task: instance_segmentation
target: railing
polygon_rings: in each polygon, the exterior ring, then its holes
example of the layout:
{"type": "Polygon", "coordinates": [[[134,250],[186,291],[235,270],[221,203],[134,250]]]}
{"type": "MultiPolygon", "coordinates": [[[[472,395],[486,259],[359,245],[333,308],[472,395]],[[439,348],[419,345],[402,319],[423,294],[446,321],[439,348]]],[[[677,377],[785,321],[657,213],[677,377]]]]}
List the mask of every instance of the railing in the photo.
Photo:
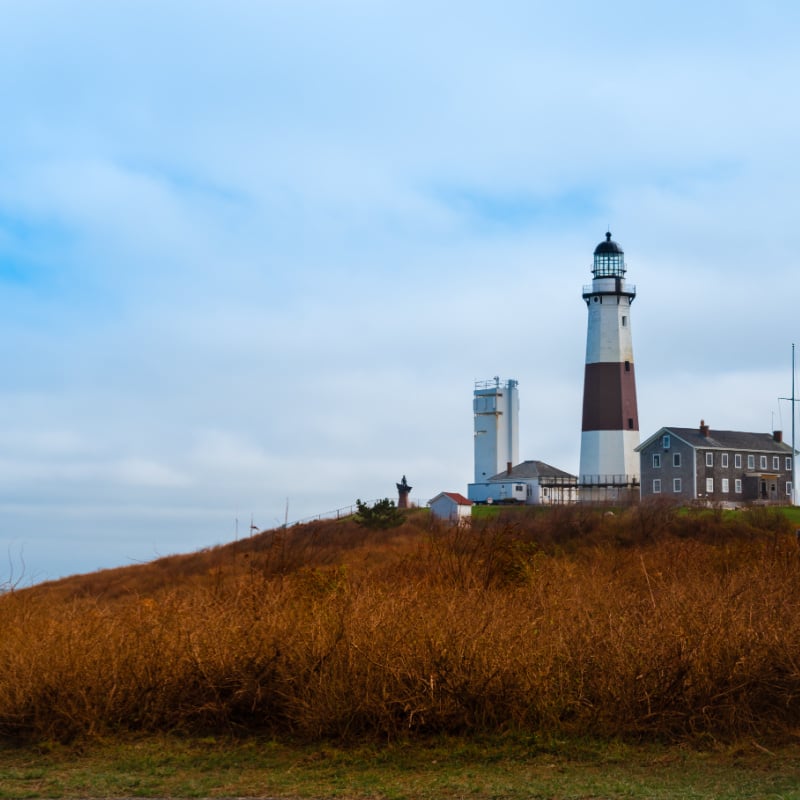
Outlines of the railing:
{"type": "Polygon", "coordinates": [[[583,297],[594,295],[612,295],[617,294],[635,296],[636,294],[636,286],[632,284],[625,284],[624,288],[618,291],[615,289],[595,289],[593,283],[589,285],[584,285],[582,291],[583,297]]]}
{"type": "MultiPolygon", "coordinates": [[[[300,519],[292,521],[278,527],[284,527],[327,519],[340,519],[349,517],[358,513],[357,505],[353,504],[329,511],[316,514],[300,519]]],[[[385,497],[370,501],[364,501],[366,505],[371,507],[376,503],[386,499],[385,497]]],[[[420,507],[418,503],[411,502],[409,508],[416,508],[420,507]]]]}
{"type": "Polygon", "coordinates": [[[640,482],[639,476],[633,475],[611,474],[599,474],[597,475],[584,475],[580,476],[579,486],[584,487],[621,487],[638,486],[640,482]]]}
{"type": "Polygon", "coordinates": [[[475,390],[483,390],[495,388],[502,388],[515,387],[518,382],[514,379],[501,379],[498,377],[489,380],[475,381],[475,390]]]}

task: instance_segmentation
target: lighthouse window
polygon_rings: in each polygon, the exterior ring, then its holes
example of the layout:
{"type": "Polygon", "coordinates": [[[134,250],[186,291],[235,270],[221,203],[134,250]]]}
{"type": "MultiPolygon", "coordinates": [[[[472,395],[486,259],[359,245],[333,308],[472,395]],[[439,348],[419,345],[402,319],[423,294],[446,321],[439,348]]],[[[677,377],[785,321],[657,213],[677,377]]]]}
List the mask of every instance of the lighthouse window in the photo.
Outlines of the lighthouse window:
{"type": "Polygon", "coordinates": [[[625,361],[625,372],[630,372],[630,363],[629,361],[625,361]]]}
{"type": "Polygon", "coordinates": [[[626,316],[622,316],[621,321],[622,326],[625,327],[627,324],[627,318],[626,316]]]}
{"type": "Polygon", "coordinates": [[[633,418],[628,418],[628,428],[631,430],[635,429],[634,428],[634,422],[633,418]]]}

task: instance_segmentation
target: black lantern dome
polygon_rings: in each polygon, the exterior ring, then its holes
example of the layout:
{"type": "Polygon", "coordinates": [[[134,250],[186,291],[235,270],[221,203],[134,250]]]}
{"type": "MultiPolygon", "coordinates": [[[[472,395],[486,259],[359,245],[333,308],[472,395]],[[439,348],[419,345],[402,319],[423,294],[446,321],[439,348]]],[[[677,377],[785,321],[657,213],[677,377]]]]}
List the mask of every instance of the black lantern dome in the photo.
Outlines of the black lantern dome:
{"type": "Polygon", "coordinates": [[[610,277],[623,277],[626,271],[624,260],[624,252],[617,242],[611,240],[611,232],[606,232],[606,239],[597,245],[594,252],[594,262],[592,271],[595,278],[610,277]]]}

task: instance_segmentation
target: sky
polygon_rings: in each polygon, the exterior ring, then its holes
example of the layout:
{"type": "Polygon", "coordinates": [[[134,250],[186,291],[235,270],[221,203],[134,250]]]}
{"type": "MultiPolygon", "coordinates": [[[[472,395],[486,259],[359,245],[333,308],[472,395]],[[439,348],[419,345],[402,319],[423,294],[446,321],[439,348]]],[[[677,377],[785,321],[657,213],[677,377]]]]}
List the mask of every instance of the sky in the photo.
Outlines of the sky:
{"type": "Polygon", "coordinates": [[[473,472],[473,382],[499,376],[520,381],[520,456],[578,472],[586,324],[582,287],[591,282],[592,252],[608,229],[625,251],[629,280],[638,290],[631,317],[642,441],[664,425],[759,431],[790,427],[791,345],[800,341],[798,258],[800,251],[800,5],[789,0],[691,3],[390,0],[113,0],[0,0],[0,588],[197,550],[363,501],[396,496],[395,484],[405,475],[421,505],[442,490],[465,492],[473,472]]]}

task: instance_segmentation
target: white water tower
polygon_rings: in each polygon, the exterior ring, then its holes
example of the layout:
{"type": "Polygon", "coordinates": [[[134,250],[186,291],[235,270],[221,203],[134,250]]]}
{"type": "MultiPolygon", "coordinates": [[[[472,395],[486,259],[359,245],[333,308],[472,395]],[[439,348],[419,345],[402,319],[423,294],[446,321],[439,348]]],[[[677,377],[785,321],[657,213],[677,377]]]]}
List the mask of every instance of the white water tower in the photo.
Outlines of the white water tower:
{"type": "Polygon", "coordinates": [[[491,380],[475,382],[473,403],[474,421],[474,483],[483,482],[507,469],[509,463],[513,465],[519,463],[519,410],[518,381],[496,377],[491,380]]]}

